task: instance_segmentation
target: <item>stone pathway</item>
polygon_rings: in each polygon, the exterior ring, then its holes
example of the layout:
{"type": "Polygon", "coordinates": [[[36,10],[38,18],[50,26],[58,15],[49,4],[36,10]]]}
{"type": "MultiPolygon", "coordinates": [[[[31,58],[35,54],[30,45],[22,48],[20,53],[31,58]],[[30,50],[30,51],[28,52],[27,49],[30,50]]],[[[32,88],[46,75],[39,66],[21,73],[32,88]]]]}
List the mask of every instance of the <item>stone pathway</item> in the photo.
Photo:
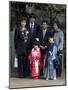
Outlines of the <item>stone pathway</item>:
{"type": "Polygon", "coordinates": [[[21,88],[29,87],[33,87],[44,86],[48,86],[61,85],[65,85],[65,78],[59,77],[61,78],[57,78],[57,80],[52,80],[38,79],[33,79],[25,78],[27,79],[14,78],[10,78],[10,88],[19,88],[23,87],[21,88]]]}

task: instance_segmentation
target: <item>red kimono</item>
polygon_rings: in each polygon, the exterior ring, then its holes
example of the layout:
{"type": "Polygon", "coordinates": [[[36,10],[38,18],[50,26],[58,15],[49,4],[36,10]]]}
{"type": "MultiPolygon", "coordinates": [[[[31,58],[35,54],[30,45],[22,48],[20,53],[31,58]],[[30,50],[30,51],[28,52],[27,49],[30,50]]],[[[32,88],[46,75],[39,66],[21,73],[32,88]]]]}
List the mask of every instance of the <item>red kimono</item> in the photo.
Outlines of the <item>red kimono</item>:
{"type": "Polygon", "coordinates": [[[40,76],[40,72],[42,68],[42,57],[41,52],[39,47],[35,48],[33,48],[28,56],[28,58],[30,62],[30,74],[32,78],[38,78],[40,76]]]}

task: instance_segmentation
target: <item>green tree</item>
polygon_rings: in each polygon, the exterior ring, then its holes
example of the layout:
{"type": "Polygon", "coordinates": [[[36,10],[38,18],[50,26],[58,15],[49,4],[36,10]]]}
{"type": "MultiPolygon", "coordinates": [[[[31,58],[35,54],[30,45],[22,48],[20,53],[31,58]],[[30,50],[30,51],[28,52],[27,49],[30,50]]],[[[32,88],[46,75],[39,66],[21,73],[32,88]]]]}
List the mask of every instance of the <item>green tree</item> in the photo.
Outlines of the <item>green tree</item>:
{"type": "Polygon", "coordinates": [[[57,15],[60,14],[65,15],[66,13],[66,5],[54,4],[35,4],[35,8],[38,9],[46,11],[46,13],[48,17],[50,19],[50,23],[51,25],[53,21],[56,20],[57,15]]]}

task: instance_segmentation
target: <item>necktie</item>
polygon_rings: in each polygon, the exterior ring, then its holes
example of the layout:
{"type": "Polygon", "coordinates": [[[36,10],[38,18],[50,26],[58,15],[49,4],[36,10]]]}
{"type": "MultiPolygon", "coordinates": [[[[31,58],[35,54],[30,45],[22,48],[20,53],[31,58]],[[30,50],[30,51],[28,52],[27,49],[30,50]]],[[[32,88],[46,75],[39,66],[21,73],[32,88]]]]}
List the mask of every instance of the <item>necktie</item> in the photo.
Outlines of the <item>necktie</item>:
{"type": "Polygon", "coordinates": [[[45,30],[43,30],[43,40],[45,36],[45,30]]]}
{"type": "Polygon", "coordinates": [[[31,33],[33,33],[33,24],[31,24],[31,33]]]}

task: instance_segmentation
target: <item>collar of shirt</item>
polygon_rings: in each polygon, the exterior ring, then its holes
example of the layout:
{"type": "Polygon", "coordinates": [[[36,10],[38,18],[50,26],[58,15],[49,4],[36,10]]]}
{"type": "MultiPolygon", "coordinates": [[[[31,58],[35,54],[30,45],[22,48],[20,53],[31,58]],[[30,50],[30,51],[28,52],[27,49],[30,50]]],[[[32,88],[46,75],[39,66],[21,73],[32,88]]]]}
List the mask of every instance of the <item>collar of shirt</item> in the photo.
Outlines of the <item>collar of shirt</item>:
{"type": "Polygon", "coordinates": [[[46,29],[42,29],[44,30],[42,31],[46,33],[47,30],[46,29]]]}
{"type": "Polygon", "coordinates": [[[47,29],[43,30],[43,40],[45,36],[47,30],[45,30],[47,29]]]}
{"type": "Polygon", "coordinates": [[[30,29],[32,24],[33,29],[35,24],[36,23],[30,23],[30,29]]]}

